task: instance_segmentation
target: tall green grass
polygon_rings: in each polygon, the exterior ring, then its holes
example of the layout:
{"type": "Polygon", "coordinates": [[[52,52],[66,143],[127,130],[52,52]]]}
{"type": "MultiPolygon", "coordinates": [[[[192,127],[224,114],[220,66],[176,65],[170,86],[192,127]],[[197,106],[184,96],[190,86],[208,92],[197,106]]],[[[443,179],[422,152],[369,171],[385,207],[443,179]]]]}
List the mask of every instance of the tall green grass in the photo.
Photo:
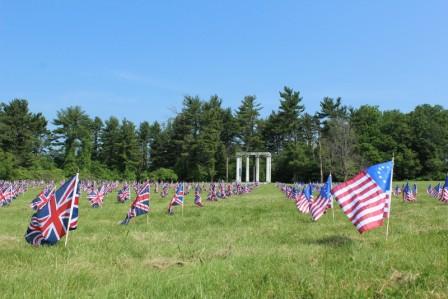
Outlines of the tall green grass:
{"type": "Polygon", "coordinates": [[[212,203],[206,202],[203,209],[193,207],[193,195],[188,196],[183,215],[178,207],[174,216],[165,215],[169,198],[161,199],[158,194],[152,194],[150,215],[134,218],[127,227],[116,224],[123,219],[130,203],[120,204],[115,201],[116,193],[109,195],[102,209],[92,209],[83,196],[80,205],[79,229],[70,233],[68,247],[64,248],[63,240],[58,246],[35,248],[27,244],[23,237],[32,212],[27,205],[39,190],[32,190],[21,196],[8,207],[0,209],[0,297],[5,298],[227,298],[448,298],[448,207],[423,193],[427,184],[422,182],[417,203],[407,204],[397,199],[393,200],[389,239],[385,242],[385,227],[360,235],[336,205],[334,222],[330,211],[319,222],[313,223],[308,216],[298,213],[293,202],[286,200],[283,194],[272,185],[262,185],[250,194],[212,203]]]}

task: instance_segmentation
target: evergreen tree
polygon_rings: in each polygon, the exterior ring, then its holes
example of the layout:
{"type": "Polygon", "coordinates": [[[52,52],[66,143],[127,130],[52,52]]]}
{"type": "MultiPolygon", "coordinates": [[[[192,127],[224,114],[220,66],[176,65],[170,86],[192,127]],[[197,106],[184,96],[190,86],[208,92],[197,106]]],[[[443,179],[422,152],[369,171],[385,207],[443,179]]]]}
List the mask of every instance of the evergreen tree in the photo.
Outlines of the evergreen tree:
{"type": "Polygon", "coordinates": [[[250,151],[257,150],[261,147],[262,143],[261,137],[258,130],[259,112],[261,109],[260,104],[256,103],[256,96],[246,96],[243,100],[236,113],[236,119],[238,126],[238,136],[242,146],[245,151],[250,151]]]}
{"type": "Polygon", "coordinates": [[[15,99],[7,104],[2,103],[0,106],[0,147],[3,151],[13,154],[15,166],[30,167],[36,159],[36,155],[42,151],[42,146],[44,137],[47,133],[46,126],[47,122],[41,113],[34,114],[29,111],[28,102],[22,99],[15,99]]]}
{"type": "Polygon", "coordinates": [[[109,169],[114,170],[120,170],[120,156],[118,150],[120,143],[120,124],[119,120],[115,117],[111,117],[105,121],[105,124],[101,134],[101,140],[102,146],[101,155],[101,160],[109,169]]]}
{"type": "Polygon", "coordinates": [[[56,127],[54,131],[54,144],[61,149],[62,164],[61,166],[65,169],[67,174],[71,174],[79,170],[89,170],[90,166],[92,146],[92,141],[91,133],[92,121],[86,113],[78,106],[74,106],[61,110],[57,112],[57,116],[53,123],[56,127]]]}

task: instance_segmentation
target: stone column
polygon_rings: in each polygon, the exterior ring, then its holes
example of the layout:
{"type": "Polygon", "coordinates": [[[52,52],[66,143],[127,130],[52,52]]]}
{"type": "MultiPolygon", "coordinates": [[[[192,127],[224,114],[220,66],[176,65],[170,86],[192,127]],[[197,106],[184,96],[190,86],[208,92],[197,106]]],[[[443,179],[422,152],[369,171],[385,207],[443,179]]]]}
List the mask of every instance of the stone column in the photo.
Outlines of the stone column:
{"type": "Polygon", "coordinates": [[[242,165],[241,157],[237,157],[236,160],[236,182],[241,182],[241,163],[242,165]]]}
{"type": "Polygon", "coordinates": [[[259,156],[256,156],[256,176],[255,181],[258,182],[259,182],[259,170],[260,164],[259,166],[260,162],[259,164],[260,160],[259,162],[259,156]]]}
{"type": "Polygon", "coordinates": [[[246,182],[249,182],[250,177],[249,166],[249,160],[250,160],[249,156],[246,156],[246,182]]]}
{"type": "Polygon", "coordinates": [[[269,183],[271,182],[271,156],[267,156],[266,159],[266,182],[269,183]]]}

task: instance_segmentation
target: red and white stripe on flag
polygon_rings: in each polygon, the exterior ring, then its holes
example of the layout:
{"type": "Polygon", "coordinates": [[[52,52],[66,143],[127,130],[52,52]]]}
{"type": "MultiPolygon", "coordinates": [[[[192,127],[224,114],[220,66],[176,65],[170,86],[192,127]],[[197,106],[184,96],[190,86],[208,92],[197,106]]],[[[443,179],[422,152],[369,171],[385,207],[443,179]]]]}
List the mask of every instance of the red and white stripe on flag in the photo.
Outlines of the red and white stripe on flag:
{"type": "Polygon", "coordinates": [[[333,188],[332,192],[343,211],[349,219],[355,226],[360,233],[363,233],[383,225],[385,219],[389,217],[390,199],[387,193],[382,190],[366,171],[362,171],[353,178],[333,188]]]}

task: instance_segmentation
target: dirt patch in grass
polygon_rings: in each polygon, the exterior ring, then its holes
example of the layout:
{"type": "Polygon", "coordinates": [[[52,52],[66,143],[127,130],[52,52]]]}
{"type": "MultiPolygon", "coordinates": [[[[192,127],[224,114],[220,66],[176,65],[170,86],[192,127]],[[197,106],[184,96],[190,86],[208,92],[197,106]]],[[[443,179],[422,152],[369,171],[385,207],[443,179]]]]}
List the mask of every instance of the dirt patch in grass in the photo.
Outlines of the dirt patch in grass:
{"type": "Polygon", "coordinates": [[[174,259],[165,257],[156,257],[158,258],[148,259],[144,260],[143,263],[144,266],[149,267],[160,270],[165,270],[172,267],[181,267],[185,266],[189,263],[188,262],[174,259]]]}

